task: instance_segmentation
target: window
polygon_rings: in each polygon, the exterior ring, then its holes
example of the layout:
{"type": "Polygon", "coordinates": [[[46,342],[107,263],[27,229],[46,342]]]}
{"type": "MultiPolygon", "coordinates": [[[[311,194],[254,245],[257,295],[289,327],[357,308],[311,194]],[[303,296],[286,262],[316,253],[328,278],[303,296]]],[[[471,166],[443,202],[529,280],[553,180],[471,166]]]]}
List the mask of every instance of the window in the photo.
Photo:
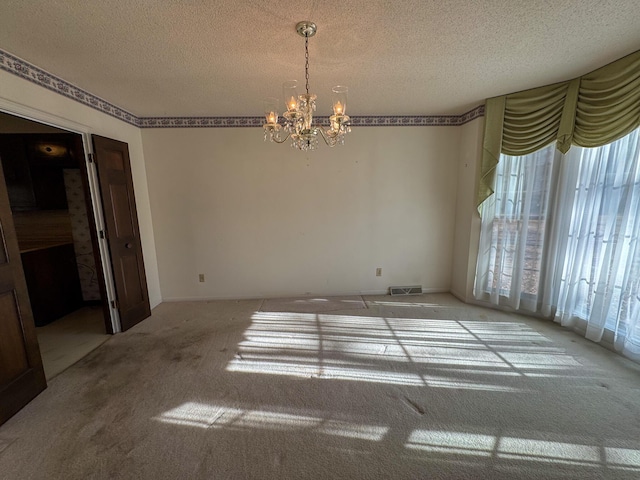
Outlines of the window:
{"type": "Polygon", "coordinates": [[[519,157],[502,155],[497,168],[495,192],[483,205],[483,213],[480,256],[483,263],[476,280],[476,296],[484,297],[491,296],[493,303],[501,303],[516,309],[521,308],[521,300],[526,301],[522,309],[534,311],[540,283],[545,234],[548,229],[550,194],[558,155],[553,145],[529,155],[519,157]]]}
{"type": "Polygon", "coordinates": [[[553,145],[526,156],[516,157],[502,156],[497,168],[495,194],[483,204],[480,249],[476,274],[476,298],[496,304],[551,316],[564,325],[583,328],[588,338],[600,342],[606,329],[612,333],[615,346],[630,356],[640,356],[640,136],[638,130],[606,146],[590,149],[573,146],[564,157],[557,153],[553,145]]]}

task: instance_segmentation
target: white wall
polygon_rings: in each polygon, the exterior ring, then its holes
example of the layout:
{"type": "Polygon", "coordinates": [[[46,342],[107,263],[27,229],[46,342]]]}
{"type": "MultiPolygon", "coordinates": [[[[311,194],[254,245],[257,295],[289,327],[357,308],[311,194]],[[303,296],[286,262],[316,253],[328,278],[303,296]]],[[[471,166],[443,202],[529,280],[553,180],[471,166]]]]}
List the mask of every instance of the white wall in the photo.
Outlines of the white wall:
{"type": "Polygon", "coordinates": [[[151,306],[165,300],[320,294],[383,293],[391,285],[422,284],[426,291],[451,291],[463,300],[470,300],[480,220],[473,204],[483,122],[481,118],[460,127],[355,127],[345,146],[332,149],[321,145],[316,153],[301,153],[286,146],[263,143],[261,129],[139,129],[0,70],[0,107],[6,111],[29,110],[33,119],[60,125],[78,125],[85,131],[124,141],[129,145],[151,306]],[[206,274],[206,283],[198,283],[198,273],[206,274]],[[376,266],[383,268],[383,277],[375,277],[376,266]]]}
{"type": "Polygon", "coordinates": [[[475,204],[480,161],[482,149],[482,143],[484,124],[484,118],[479,118],[460,127],[460,149],[458,161],[457,180],[457,200],[455,218],[455,234],[452,270],[451,292],[460,299],[467,302],[472,300],[472,295],[480,228],[480,218],[475,204]]]}
{"type": "Polygon", "coordinates": [[[330,149],[322,144],[316,152],[302,153],[284,145],[264,143],[261,128],[143,129],[142,133],[163,300],[386,292],[389,285],[421,284],[428,291],[450,291],[453,252],[460,127],[362,127],[353,129],[344,146],[330,149]],[[198,273],[206,274],[206,283],[198,283],[198,273]],[[383,269],[382,277],[375,277],[376,266],[383,269]]]}
{"type": "Polygon", "coordinates": [[[33,84],[14,75],[0,70],[0,108],[11,113],[29,112],[32,119],[67,127],[73,124],[81,130],[126,142],[129,147],[137,208],[151,306],[153,307],[160,303],[161,299],[153,231],[140,129],[125,123],[44,88],[33,84]]]}

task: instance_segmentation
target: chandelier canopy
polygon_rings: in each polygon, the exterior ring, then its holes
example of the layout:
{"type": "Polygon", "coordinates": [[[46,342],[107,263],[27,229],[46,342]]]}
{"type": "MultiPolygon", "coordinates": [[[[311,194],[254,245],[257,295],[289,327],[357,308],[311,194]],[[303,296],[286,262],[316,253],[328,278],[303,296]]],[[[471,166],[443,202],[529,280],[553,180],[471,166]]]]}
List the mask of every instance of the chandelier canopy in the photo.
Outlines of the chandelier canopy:
{"type": "Polygon", "coordinates": [[[264,110],[267,123],[264,125],[265,141],[268,139],[276,143],[283,143],[291,137],[291,146],[304,151],[316,149],[318,143],[318,137],[322,137],[325,143],[331,147],[344,144],[344,135],[351,131],[350,124],[350,118],[346,114],[348,88],[344,86],[336,86],[332,88],[333,98],[333,114],[329,119],[329,128],[325,129],[319,125],[313,125],[313,113],[316,109],[316,95],[309,93],[309,59],[308,46],[309,38],[315,35],[317,28],[314,22],[303,21],[296,24],[296,32],[305,38],[305,83],[306,93],[297,95],[297,80],[288,81],[283,84],[283,96],[285,103],[285,110],[282,116],[284,120],[283,125],[278,123],[279,115],[279,100],[275,98],[269,98],[264,100],[264,110]]]}

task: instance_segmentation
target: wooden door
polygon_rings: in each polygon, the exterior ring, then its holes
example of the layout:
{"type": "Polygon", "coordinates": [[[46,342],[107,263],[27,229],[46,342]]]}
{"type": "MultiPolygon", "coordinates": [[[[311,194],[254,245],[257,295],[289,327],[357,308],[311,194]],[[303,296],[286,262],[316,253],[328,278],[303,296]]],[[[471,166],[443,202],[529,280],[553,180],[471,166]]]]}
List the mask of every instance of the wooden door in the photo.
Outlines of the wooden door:
{"type": "Polygon", "coordinates": [[[116,293],[116,301],[121,323],[122,331],[127,330],[150,315],[150,309],[136,209],[128,148],[126,143],[98,136],[92,134],[97,169],[99,180],[106,227],[106,236],[109,247],[116,293]]]}
{"type": "Polygon", "coordinates": [[[0,425],[7,420],[37,395],[46,388],[46,382],[24,275],[3,172],[0,167],[0,425]]]}

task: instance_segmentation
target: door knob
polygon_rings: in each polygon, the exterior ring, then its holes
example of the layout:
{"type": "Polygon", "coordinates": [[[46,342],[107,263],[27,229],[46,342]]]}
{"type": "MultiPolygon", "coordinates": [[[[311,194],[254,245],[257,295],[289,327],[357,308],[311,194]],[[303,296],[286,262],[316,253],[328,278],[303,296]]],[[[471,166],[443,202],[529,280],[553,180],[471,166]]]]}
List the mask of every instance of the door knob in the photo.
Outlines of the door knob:
{"type": "Polygon", "coordinates": [[[133,244],[129,242],[125,244],[125,246],[127,249],[131,249],[133,246],[133,244]]]}

